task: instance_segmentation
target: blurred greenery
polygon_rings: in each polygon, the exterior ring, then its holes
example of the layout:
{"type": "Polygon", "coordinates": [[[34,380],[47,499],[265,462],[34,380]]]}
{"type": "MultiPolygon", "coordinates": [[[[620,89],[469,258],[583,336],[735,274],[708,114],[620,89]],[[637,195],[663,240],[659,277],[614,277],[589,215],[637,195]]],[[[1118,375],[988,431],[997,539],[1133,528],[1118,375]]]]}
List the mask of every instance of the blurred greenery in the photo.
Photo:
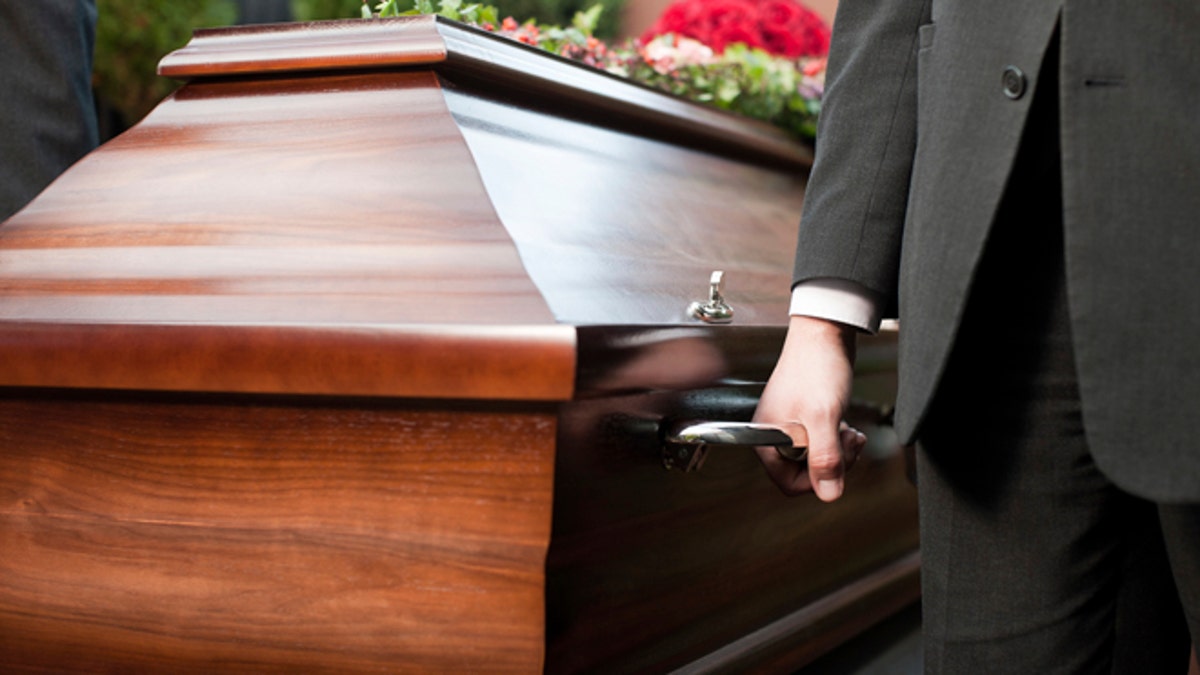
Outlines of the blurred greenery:
{"type": "Polygon", "coordinates": [[[193,27],[229,25],[237,19],[237,10],[229,0],[103,0],[97,0],[96,43],[95,63],[92,73],[92,83],[102,101],[120,114],[126,124],[137,122],[179,83],[155,75],[159,60],[165,54],[184,45],[192,35],[193,27]]]}
{"type": "Polygon", "coordinates": [[[596,37],[609,40],[618,34],[624,0],[492,0],[487,3],[497,7],[501,17],[511,16],[520,21],[532,18],[540,24],[567,26],[577,12],[585,11],[597,4],[604,6],[595,30],[596,37]]]}
{"type": "MultiPolygon", "coordinates": [[[[553,26],[568,26],[576,14],[600,5],[604,8],[593,33],[598,37],[606,40],[616,36],[620,27],[621,9],[625,0],[478,0],[457,0],[456,11],[466,12],[472,7],[483,5],[495,7],[500,18],[511,17],[521,22],[532,19],[540,25],[553,26]]],[[[429,11],[421,8],[418,0],[396,0],[390,15],[402,14],[414,8],[421,12],[429,11]]],[[[376,0],[370,0],[372,10],[378,10],[383,3],[376,0]]],[[[429,0],[423,4],[437,8],[441,3],[437,0],[429,0]]],[[[441,12],[446,15],[455,18],[453,13],[441,12]]],[[[390,11],[384,10],[383,15],[388,16],[390,11]]]]}
{"type": "Polygon", "coordinates": [[[343,18],[358,18],[361,14],[362,0],[292,0],[292,6],[295,19],[299,21],[307,21],[343,18]]]}
{"type": "MultiPolygon", "coordinates": [[[[119,130],[138,121],[169,93],[179,86],[179,82],[156,76],[157,63],[166,54],[186,44],[195,28],[235,24],[238,20],[237,3],[229,0],[97,0],[98,13],[93,83],[103,110],[120,118],[113,122],[101,122],[119,130]]],[[[522,21],[532,18],[542,24],[569,25],[574,13],[595,4],[596,0],[492,0],[502,16],[512,16],[522,21]]],[[[361,17],[362,0],[291,0],[293,18],[302,21],[361,17]]],[[[601,0],[606,7],[595,32],[599,38],[616,34],[623,0],[601,0]]],[[[373,8],[378,0],[369,0],[373,8]]]]}

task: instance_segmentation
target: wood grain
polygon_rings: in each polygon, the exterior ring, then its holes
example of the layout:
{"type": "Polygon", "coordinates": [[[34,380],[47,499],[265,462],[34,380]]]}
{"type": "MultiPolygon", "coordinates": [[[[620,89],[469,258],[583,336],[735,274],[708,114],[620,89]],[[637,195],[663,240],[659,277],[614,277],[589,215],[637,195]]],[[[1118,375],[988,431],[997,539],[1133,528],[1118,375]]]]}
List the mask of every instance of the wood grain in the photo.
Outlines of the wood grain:
{"type": "Polygon", "coordinates": [[[11,321],[230,324],[544,324],[553,320],[489,201],[469,151],[450,116],[432,72],[192,84],[153,111],[141,124],[82,160],[2,229],[0,319],[11,321]]]}
{"type": "Polygon", "coordinates": [[[8,393],[0,402],[0,661],[4,669],[33,667],[68,670],[147,669],[197,673],[219,668],[348,672],[533,672],[540,667],[543,645],[543,563],[548,540],[555,420],[544,411],[437,408],[383,403],[276,402],[254,398],[230,401],[95,394],[21,396],[8,393]]]}
{"type": "Polygon", "coordinates": [[[708,300],[710,276],[715,269],[725,271],[724,297],[734,307],[734,326],[778,326],[787,314],[792,264],[808,166],[777,167],[675,145],[556,114],[556,110],[516,108],[501,101],[447,90],[447,102],[479,166],[481,177],[528,270],[559,322],[587,325],[704,325],[687,311],[692,302],[708,300]],[[527,186],[530,176],[537,176],[539,196],[531,199],[527,186]]]}
{"type": "Polygon", "coordinates": [[[133,130],[86,158],[0,231],[0,338],[10,351],[0,368],[0,384],[30,386],[488,398],[566,398],[571,391],[574,367],[572,333],[558,328],[495,213],[431,73],[192,85],[161,106],[133,130]],[[392,124],[399,110],[404,110],[404,124],[392,124]]]}
{"type": "MultiPolygon", "coordinates": [[[[906,462],[893,434],[866,419],[850,419],[875,438],[865,457],[849,474],[846,496],[834,504],[822,504],[812,496],[784,499],[767,479],[755,455],[747,449],[711,448],[702,470],[690,475],[663,470],[658,432],[664,418],[746,420],[753,411],[759,388],[748,385],[677,392],[649,392],[576,401],[563,408],[559,429],[553,538],[547,565],[548,621],[547,673],[632,673],[667,672],[701,660],[805,607],[819,608],[830,596],[914,553],[917,547],[916,492],[908,480],[906,462]]],[[[736,654],[734,672],[789,672],[916,598],[916,576],[910,568],[877,589],[839,605],[808,611],[806,624],[791,625],[790,634],[773,638],[770,649],[736,654]]],[[[883,370],[889,352],[894,366],[895,337],[886,335],[864,343],[869,368],[854,382],[856,400],[891,401],[895,379],[883,370]]],[[[670,350],[643,339],[641,354],[612,351],[624,364],[643,357],[642,373],[669,370],[670,350]]],[[[686,367],[718,369],[721,361],[739,363],[737,341],[710,344],[709,366],[689,361],[686,367]]],[[[596,335],[581,345],[607,342],[596,335]]]]}
{"type": "Polygon", "coordinates": [[[351,68],[376,68],[435,63],[446,59],[445,44],[436,31],[434,17],[426,15],[393,20],[351,20],[198,30],[189,44],[162,59],[157,70],[162,76],[184,79],[213,75],[346,69],[351,68]]]}
{"type": "Polygon", "coordinates": [[[583,115],[594,125],[621,128],[624,132],[668,138],[674,143],[737,157],[752,157],[780,165],[811,165],[812,151],[769,124],[748,120],[709,106],[702,106],[498,35],[441,17],[412,16],[395,18],[199,30],[185,47],[164,57],[158,68],[161,75],[190,80],[232,76],[261,77],[332,71],[364,72],[426,67],[457,82],[470,82],[469,89],[512,99],[519,105],[551,105],[560,108],[559,114],[583,115]]]}
{"type": "Polygon", "coordinates": [[[6,359],[0,360],[0,386],[57,387],[139,390],[363,396],[395,396],[430,399],[454,399],[554,401],[569,398],[573,389],[575,356],[573,331],[567,326],[263,326],[125,325],[46,323],[0,323],[6,359]]]}
{"type": "MultiPolygon", "coordinates": [[[[783,339],[793,240],[812,152],[771,127],[734,118],[457,24],[428,18],[204,31],[162,67],[190,81],[133,129],[82,160],[0,230],[0,586],[0,670],[228,672],[658,672],[740,649],[747,635],[782,632],[764,654],[740,662],[774,670],[824,650],[911,596],[911,578],[898,575],[867,596],[850,592],[914,555],[916,514],[900,456],[889,446],[856,469],[847,500],[830,507],[780,498],[750,455],[717,453],[694,477],[665,473],[658,454],[658,425],[667,416],[745,417],[783,339]],[[704,326],[686,313],[715,269],[725,269],[734,325],[704,326]],[[861,599],[822,614],[831,596],[861,599]]],[[[895,338],[886,335],[861,349],[855,396],[885,404],[894,393],[895,338]]]]}

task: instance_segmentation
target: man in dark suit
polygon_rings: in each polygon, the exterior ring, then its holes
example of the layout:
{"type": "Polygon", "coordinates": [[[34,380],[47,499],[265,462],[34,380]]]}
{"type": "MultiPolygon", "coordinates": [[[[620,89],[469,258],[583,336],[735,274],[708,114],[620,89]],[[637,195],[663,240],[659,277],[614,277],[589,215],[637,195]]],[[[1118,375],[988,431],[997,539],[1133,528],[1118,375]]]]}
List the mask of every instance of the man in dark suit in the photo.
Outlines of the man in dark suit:
{"type": "Polygon", "coordinates": [[[96,11],[94,0],[52,0],[18,1],[0,2],[0,174],[0,222],[22,207],[63,171],[97,145],[97,125],[91,89],[92,58],[95,33],[96,11]]]}
{"type": "Polygon", "coordinates": [[[1200,4],[1173,0],[1098,3],[1085,0],[1016,0],[1000,3],[959,3],[940,0],[841,0],[836,19],[816,159],[802,217],[789,336],[755,419],[807,427],[810,451],[807,468],[761,453],[771,477],[788,493],[812,489],[825,501],[839,498],[844,472],[862,447],[862,435],[838,425],[850,394],[855,332],[875,329],[883,312],[898,307],[901,329],[897,431],[917,446],[926,665],[929,672],[1181,672],[1186,669],[1187,633],[1200,642],[1200,394],[1200,227],[1200,131],[1194,122],[1200,106],[1200,4]]]}

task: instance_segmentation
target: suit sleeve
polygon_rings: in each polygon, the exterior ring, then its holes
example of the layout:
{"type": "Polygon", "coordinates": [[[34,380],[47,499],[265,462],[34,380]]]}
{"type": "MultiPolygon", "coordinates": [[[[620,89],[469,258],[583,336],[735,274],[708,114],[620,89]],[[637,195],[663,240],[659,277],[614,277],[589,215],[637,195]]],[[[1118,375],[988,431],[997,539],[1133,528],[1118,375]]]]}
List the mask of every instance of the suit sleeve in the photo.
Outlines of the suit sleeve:
{"type": "Polygon", "coordinates": [[[806,316],[831,320],[870,333],[878,332],[881,323],[883,304],[870,290],[852,281],[832,278],[814,278],[797,283],[792,290],[789,312],[790,316],[806,316]]]}
{"type": "Polygon", "coordinates": [[[816,158],[806,193],[792,284],[819,278],[843,279],[861,285],[885,300],[890,313],[894,310],[901,239],[916,138],[917,81],[916,67],[920,27],[930,22],[930,0],[841,0],[836,16],[816,146],[816,158]]]}

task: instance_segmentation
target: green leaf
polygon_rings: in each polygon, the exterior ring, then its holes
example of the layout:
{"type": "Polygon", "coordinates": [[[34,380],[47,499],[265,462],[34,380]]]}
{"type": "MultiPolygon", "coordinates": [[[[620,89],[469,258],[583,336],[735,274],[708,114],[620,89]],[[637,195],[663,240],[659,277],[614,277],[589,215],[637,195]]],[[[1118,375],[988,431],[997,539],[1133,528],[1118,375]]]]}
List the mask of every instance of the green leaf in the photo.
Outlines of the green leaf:
{"type": "Polygon", "coordinates": [[[479,23],[478,17],[481,6],[477,2],[464,7],[459,10],[461,20],[467,23],[479,23]]]}
{"type": "Polygon", "coordinates": [[[459,9],[462,5],[462,0],[440,0],[440,8],[438,13],[449,19],[458,20],[460,17],[459,9]]]}
{"type": "Polygon", "coordinates": [[[735,99],[741,94],[741,86],[734,80],[730,79],[721,81],[718,85],[715,93],[717,102],[727,105],[735,99]]]}
{"type": "Polygon", "coordinates": [[[396,0],[381,0],[376,7],[376,14],[381,17],[396,16],[400,16],[401,14],[396,0]]]}
{"type": "Polygon", "coordinates": [[[576,12],[572,20],[572,26],[588,37],[592,36],[594,33],[604,9],[603,4],[596,4],[583,11],[576,12]]]}

